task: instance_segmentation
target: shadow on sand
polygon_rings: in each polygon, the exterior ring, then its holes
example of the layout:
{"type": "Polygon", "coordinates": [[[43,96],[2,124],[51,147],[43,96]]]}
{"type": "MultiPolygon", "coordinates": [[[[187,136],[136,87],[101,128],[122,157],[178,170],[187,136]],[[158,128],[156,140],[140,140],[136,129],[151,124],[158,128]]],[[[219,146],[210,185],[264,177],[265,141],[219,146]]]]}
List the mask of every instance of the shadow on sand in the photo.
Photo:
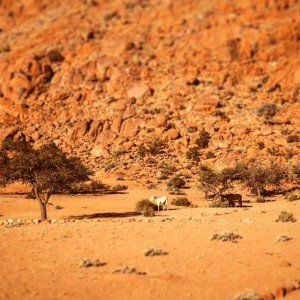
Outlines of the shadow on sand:
{"type": "Polygon", "coordinates": [[[85,219],[104,218],[120,218],[133,217],[140,216],[141,214],[141,213],[133,211],[134,212],[126,212],[122,213],[112,212],[102,213],[88,214],[76,216],[69,216],[68,219],[85,219]]]}

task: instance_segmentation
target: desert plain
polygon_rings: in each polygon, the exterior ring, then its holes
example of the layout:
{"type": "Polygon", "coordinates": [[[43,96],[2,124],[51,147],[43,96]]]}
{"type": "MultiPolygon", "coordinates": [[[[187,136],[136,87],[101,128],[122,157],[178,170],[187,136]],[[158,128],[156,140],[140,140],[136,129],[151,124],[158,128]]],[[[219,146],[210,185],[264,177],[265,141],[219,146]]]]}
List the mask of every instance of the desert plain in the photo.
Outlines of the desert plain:
{"type": "MultiPolygon", "coordinates": [[[[0,299],[181,299],[222,300],[251,288],[260,295],[274,293],[280,287],[288,286],[291,281],[299,278],[300,265],[299,246],[299,222],[275,222],[281,211],[285,210],[294,213],[294,217],[299,220],[299,201],[289,202],[280,197],[271,197],[266,203],[254,203],[253,197],[245,195],[242,208],[209,208],[207,203],[196,189],[186,188],[185,192],[196,208],[188,208],[170,205],[169,210],[157,212],[154,217],[145,217],[134,211],[135,203],[142,198],[149,198],[153,195],[169,195],[166,191],[141,188],[135,182],[126,181],[129,190],[117,194],[79,195],[75,196],[55,195],[51,199],[52,206],[48,208],[48,221],[36,224],[32,223],[19,226],[0,225],[1,276],[0,299]],[[233,241],[211,240],[214,234],[219,234],[226,231],[235,233],[243,238],[233,241]],[[149,247],[160,248],[168,254],[158,256],[144,256],[143,251],[149,247]],[[87,258],[92,261],[99,259],[101,266],[80,267],[80,263],[87,258]],[[136,274],[125,274],[121,272],[126,266],[136,269],[136,274]],[[284,242],[275,242],[276,238],[284,234],[291,239],[284,242]],[[56,211],[53,205],[58,205],[62,208],[56,211]]],[[[5,193],[0,196],[1,203],[0,220],[36,220],[40,216],[37,200],[25,199],[24,187],[16,185],[12,187],[14,194],[5,193]]],[[[296,290],[286,295],[285,299],[299,299],[300,291],[296,290]]],[[[102,181],[113,185],[116,180],[107,178],[102,181]]]]}
{"type": "Polygon", "coordinates": [[[76,156],[95,173],[98,180],[112,187],[121,183],[129,188],[120,192],[105,191],[95,194],[53,195],[48,206],[48,221],[40,222],[38,201],[26,197],[31,188],[16,183],[0,189],[0,300],[80,299],[129,300],[171,299],[224,300],[250,288],[265,299],[279,298],[289,291],[284,299],[300,299],[299,284],[294,280],[300,280],[299,230],[300,214],[300,201],[287,201],[284,196],[290,191],[297,193],[300,176],[291,173],[300,160],[300,59],[300,4],[298,0],[134,0],[1,0],[0,5],[0,141],[21,140],[31,143],[35,149],[52,142],[69,156],[76,156]],[[290,171],[281,182],[273,186],[273,192],[264,203],[257,203],[249,188],[237,185],[227,192],[243,194],[243,207],[210,208],[198,183],[200,165],[219,171],[236,165],[240,162],[262,166],[268,165],[285,167],[290,171]],[[170,204],[169,210],[157,212],[154,217],[145,217],[135,211],[136,202],[154,195],[175,198],[166,189],[168,180],[175,175],[185,177],[187,184],[183,191],[194,206],[185,208],[170,204]],[[233,241],[212,240],[213,235],[231,232],[242,237],[233,241]],[[275,222],[282,210],[292,213],[297,222],[275,222]],[[143,251],[149,247],[161,249],[166,255],[145,256],[143,251]],[[87,258],[96,265],[84,268],[87,258]],[[287,236],[288,241],[275,241],[282,235],[287,236]],[[203,133],[206,137],[205,145],[200,141],[203,133]]]}

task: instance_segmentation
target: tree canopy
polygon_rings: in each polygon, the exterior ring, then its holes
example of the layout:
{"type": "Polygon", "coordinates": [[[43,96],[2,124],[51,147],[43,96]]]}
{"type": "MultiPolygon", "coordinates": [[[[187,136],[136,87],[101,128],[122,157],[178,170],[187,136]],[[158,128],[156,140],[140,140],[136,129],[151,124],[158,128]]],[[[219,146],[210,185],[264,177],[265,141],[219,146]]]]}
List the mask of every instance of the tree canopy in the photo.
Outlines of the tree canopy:
{"type": "Polygon", "coordinates": [[[78,157],[69,157],[54,144],[44,145],[38,149],[33,149],[29,143],[17,141],[5,141],[0,152],[0,158],[1,178],[2,184],[10,184],[17,181],[30,185],[34,194],[40,205],[41,211],[41,220],[47,219],[46,206],[52,194],[55,193],[70,190],[72,184],[90,180],[89,176],[94,174],[89,168],[83,165],[78,157]]]}

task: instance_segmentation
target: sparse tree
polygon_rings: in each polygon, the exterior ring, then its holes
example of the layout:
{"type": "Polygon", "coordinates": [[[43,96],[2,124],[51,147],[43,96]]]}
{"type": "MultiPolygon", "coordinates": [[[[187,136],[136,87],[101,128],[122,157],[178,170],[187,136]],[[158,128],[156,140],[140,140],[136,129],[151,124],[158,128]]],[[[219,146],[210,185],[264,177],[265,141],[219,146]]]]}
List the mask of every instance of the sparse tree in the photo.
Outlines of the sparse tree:
{"type": "Polygon", "coordinates": [[[270,120],[276,113],[279,109],[275,103],[263,103],[257,110],[257,115],[260,117],[264,117],[266,121],[267,125],[268,125],[270,120]]]}
{"type": "Polygon", "coordinates": [[[210,192],[214,194],[214,200],[224,193],[227,189],[231,188],[234,181],[242,180],[244,177],[245,171],[241,165],[238,165],[234,168],[224,168],[221,172],[216,172],[210,168],[206,167],[202,165],[199,170],[199,176],[198,181],[199,179],[200,184],[199,188],[205,192],[207,198],[208,193],[210,192]]]}
{"type": "Polygon", "coordinates": [[[42,221],[47,219],[47,211],[46,206],[52,194],[55,193],[70,190],[73,184],[90,180],[89,176],[94,174],[89,168],[83,165],[78,157],[69,157],[61,150],[53,144],[45,145],[38,149],[33,149],[31,145],[25,142],[15,141],[17,142],[5,141],[2,145],[1,174],[4,179],[5,184],[9,184],[14,182],[19,181],[25,184],[29,184],[40,206],[41,216],[42,221]]]}
{"type": "Polygon", "coordinates": [[[243,181],[246,186],[254,190],[259,197],[264,194],[266,188],[268,184],[274,185],[278,185],[281,180],[287,175],[286,167],[273,163],[268,164],[270,165],[263,165],[259,162],[255,162],[248,165],[247,170],[248,172],[243,181]]]}

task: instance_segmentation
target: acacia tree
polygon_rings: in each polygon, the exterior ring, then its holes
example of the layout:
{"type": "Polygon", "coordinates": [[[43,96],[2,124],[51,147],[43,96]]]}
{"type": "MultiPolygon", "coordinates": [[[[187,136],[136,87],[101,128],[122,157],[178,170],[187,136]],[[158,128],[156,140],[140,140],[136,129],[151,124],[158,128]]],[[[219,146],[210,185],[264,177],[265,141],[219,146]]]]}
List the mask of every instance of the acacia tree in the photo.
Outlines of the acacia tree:
{"type": "Polygon", "coordinates": [[[269,165],[263,165],[258,162],[254,162],[247,166],[247,174],[243,181],[246,186],[254,190],[254,191],[259,197],[264,193],[266,188],[269,184],[273,185],[277,185],[287,174],[286,166],[282,166],[274,163],[270,163],[269,165]]]}
{"type": "Polygon", "coordinates": [[[47,211],[46,206],[52,194],[64,191],[71,189],[71,185],[75,183],[84,182],[90,180],[89,176],[94,174],[89,168],[83,165],[78,157],[69,157],[61,150],[53,144],[44,145],[38,149],[33,149],[31,145],[27,143],[18,141],[14,142],[10,141],[5,141],[2,145],[2,152],[3,159],[0,155],[1,170],[1,174],[4,180],[4,184],[9,184],[18,181],[30,185],[39,204],[40,208],[42,221],[47,219],[47,211]]]}
{"type": "Polygon", "coordinates": [[[240,165],[238,165],[234,168],[224,168],[221,172],[216,172],[210,168],[204,166],[200,166],[199,173],[199,177],[198,179],[200,183],[200,187],[205,193],[207,199],[207,193],[212,192],[214,195],[214,200],[218,198],[223,193],[232,186],[233,181],[242,180],[244,177],[245,169],[240,165]]]}

